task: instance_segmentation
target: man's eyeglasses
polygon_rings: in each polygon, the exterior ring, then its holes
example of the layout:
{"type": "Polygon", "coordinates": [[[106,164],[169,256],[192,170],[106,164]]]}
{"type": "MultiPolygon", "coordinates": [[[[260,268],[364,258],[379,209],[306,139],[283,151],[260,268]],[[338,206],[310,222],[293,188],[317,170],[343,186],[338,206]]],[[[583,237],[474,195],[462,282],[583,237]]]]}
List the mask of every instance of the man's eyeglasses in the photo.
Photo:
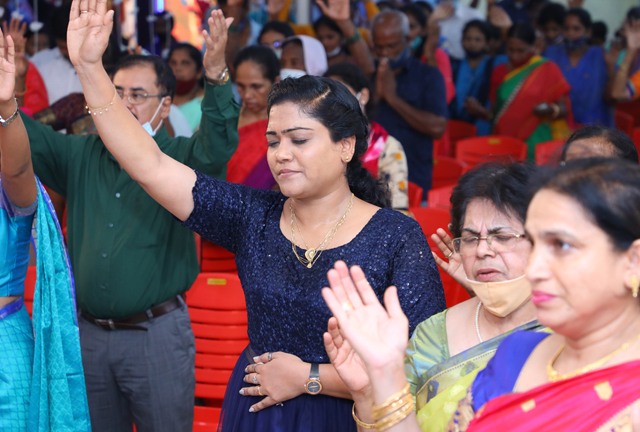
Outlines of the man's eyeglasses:
{"type": "Polygon", "coordinates": [[[146,92],[142,91],[134,91],[126,92],[118,88],[116,91],[119,97],[124,100],[125,95],[131,104],[136,105],[143,104],[147,99],[149,97],[163,97],[167,95],[159,94],[150,94],[146,92]]]}
{"type": "Polygon", "coordinates": [[[453,244],[455,252],[463,256],[469,256],[475,254],[481,240],[486,240],[488,245],[491,250],[497,253],[506,252],[512,250],[516,247],[518,239],[526,238],[526,234],[504,233],[499,233],[497,234],[491,234],[485,237],[469,236],[461,237],[453,239],[453,244]]]}

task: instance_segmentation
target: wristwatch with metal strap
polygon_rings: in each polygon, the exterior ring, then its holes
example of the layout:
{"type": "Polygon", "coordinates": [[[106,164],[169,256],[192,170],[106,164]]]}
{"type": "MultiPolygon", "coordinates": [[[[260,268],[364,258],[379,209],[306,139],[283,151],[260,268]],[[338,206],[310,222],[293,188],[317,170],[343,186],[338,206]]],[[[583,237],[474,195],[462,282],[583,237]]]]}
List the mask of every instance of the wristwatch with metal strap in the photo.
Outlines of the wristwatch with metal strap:
{"type": "Polygon", "coordinates": [[[225,68],[220,76],[220,78],[216,79],[211,79],[205,75],[205,79],[209,84],[216,85],[220,86],[226,84],[229,80],[230,76],[229,71],[229,69],[225,67],[225,68]]]}

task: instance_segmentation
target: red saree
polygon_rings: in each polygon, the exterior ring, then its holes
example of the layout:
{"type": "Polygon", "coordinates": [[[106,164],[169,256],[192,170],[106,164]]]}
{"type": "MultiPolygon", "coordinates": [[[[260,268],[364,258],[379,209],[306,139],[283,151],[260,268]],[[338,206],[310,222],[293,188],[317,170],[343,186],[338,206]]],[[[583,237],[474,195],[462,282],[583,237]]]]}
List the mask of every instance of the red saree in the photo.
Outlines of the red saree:
{"type": "Polygon", "coordinates": [[[265,134],[269,120],[264,119],[239,128],[239,142],[237,150],[232,157],[228,164],[227,179],[230,182],[244,184],[247,178],[265,157],[267,152],[268,144],[265,134]]]}
{"type": "Polygon", "coordinates": [[[623,427],[630,423],[631,404],[640,402],[640,361],[634,361],[599,370],[564,381],[544,385],[524,393],[509,394],[491,400],[480,408],[466,430],[468,432],[483,432],[506,431],[531,432],[552,431],[557,432],[632,431],[623,427]]]}
{"type": "Polygon", "coordinates": [[[492,77],[492,88],[491,93],[498,115],[495,120],[494,134],[515,137],[525,142],[545,119],[533,115],[533,108],[537,105],[543,103],[555,103],[563,96],[569,93],[570,87],[557,65],[540,57],[535,56],[527,64],[508,73],[506,64],[499,65],[494,70],[492,77]]]}

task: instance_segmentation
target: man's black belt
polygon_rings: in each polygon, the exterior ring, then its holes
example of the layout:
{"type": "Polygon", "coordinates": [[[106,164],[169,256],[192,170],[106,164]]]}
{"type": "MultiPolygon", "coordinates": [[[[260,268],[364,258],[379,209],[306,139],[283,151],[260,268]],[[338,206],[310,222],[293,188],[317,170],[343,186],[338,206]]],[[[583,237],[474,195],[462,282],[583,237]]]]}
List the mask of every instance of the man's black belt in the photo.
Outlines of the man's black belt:
{"type": "Polygon", "coordinates": [[[81,316],[86,320],[106,330],[140,330],[147,331],[147,328],[138,324],[149,321],[150,319],[159,317],[181,307],[181,302],[177,296],[146,311],[126,318],[114,319],[99,319],[81,310],[81,316]]]}

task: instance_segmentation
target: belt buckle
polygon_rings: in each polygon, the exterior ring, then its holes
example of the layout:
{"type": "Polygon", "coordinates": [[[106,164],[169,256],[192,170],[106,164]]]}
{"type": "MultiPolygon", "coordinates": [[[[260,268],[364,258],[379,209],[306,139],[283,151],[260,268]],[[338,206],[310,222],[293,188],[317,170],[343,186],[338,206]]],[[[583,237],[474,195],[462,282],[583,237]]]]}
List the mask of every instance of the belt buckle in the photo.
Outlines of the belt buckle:
{"type": "Polygon", "coordinates": [[[103,319],[97,319],[96,317],[95,321],[100,325],[103,326],[103,327],[108,325],[108,327],[112,330],[116,330],[115,324],[114,323],[112,319],[105,320],[103,319]]]}

